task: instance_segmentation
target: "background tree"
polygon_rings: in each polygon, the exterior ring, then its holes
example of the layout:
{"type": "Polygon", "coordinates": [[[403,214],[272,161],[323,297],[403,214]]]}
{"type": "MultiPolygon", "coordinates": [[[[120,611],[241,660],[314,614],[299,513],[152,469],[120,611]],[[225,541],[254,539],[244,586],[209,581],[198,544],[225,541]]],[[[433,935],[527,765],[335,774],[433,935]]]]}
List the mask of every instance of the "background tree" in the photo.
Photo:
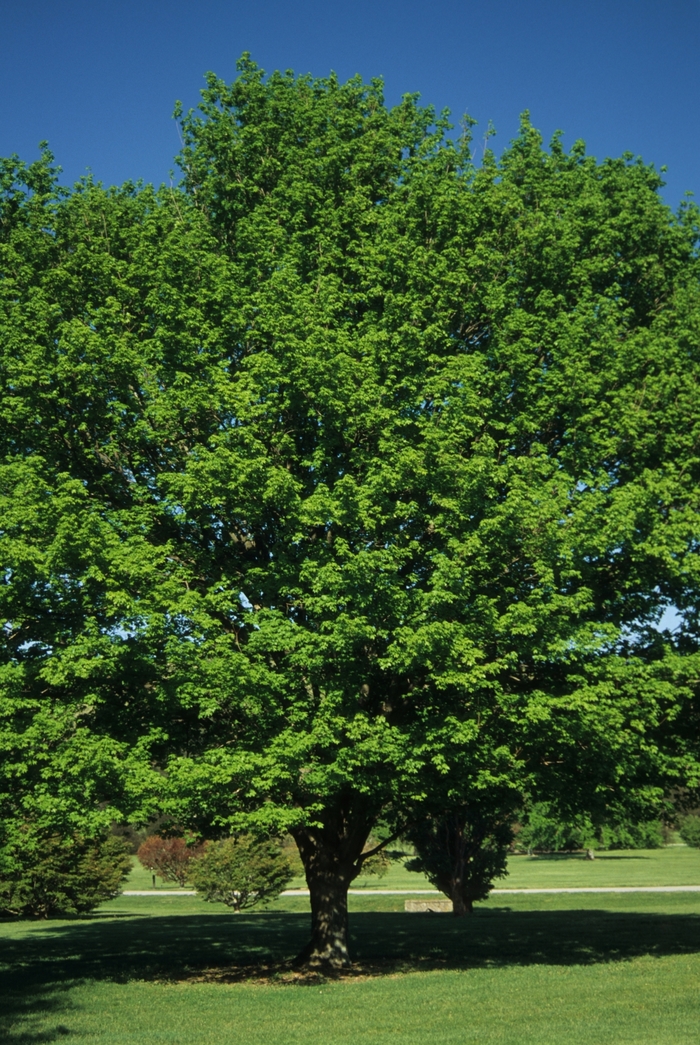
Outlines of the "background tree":
{"type": "Polygon", "coordinates": [[[629,157],[597,163],[579,143],[567,154],[556,137],[547,152],[528,121],[499,162],[488,152],[479,170],[470,163],[468,140],[450,141],[445,122],[411,96],[389,111],[378,83],[264,74],[246,57],[234,85],[210,77],[199,112],[183,117],[183,191],[126,187],[107,192],[86,182],[65,195],[56,190],[49,159],[30,169],[9,161],[2,171],[0,317],[3,392],[0,491],[2,556],[3,808],[10,819],[29,809],[60,810],[63,821],[163,813],[203,833],[291,832],[298,844],[311,894],[312,938],[304,958],[313,963],[347,964],[347,888],[371,854],[365,841],[380,816],[399,831],[440,782],[454,793],[491,763],[519,786],[537,771],[543,799],[566,794],[572,804],[630,791],[652,802],[665,782],[697,782],[697,716],[698,308],[697,210],[687,205],[675,218],[660,201],[658,174],[629,157]],[[681,612],[681,629],[661,634],[653,628],[669,603],[681,612]]]}
{"type": "Polygon", "coordinates": [[[693,847],[700,848],[700,817],[696,814],[688,814],[681,821],[679,834],[686,844],[693,847]]]}
{"type": "Polygon", "coordinates": [[[545,851],[568,851],[592,848],[615,849],[636,849],[658,848],[664,845],[664,835],[660,819],[639,819],[623,808],[612,809],[607,822],[594,824],[584,812],[575,817],[563,818],[547,803],[534,803],[525,809],[520,819],[520,828],[517,833],[517,847],[521,849],[545,851]]]}
{"type": "Polygon", "coordinates": [[[149,835],[140,846],[137,852],[137,857],[144,868],[156,873],[161,876],[164,881],[173,881],[183,886],[187,883],[192,859],[200,855],[202,851],[201,845],[190,843],[179,837],[172,837],[164,838],[158,835],[149,835]]]}

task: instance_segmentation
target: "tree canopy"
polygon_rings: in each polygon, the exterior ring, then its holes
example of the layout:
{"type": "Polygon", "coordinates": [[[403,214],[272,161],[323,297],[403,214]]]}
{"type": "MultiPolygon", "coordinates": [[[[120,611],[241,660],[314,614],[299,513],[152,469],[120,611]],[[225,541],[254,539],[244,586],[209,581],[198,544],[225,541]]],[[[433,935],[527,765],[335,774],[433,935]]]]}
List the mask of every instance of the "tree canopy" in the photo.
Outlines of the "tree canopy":
{"type": "Polygon", "coordinates": [[[468,120],[461,139],[413,94],[391,109],[384,104],[381,83],[265,74],[246,56],[232,85],[209,75],[199,111],[182,115],[181,187],[59,188],[50,153],[28,168],[12,158],[0,168],[0,344],[2,375],[0,499],[4,814],[72,824],[160,812],[202,832],[292,831],[299,846],[313,898],[312,960],[347,961],[345,894],[377,817],[399,829],[421,803],[528,786],[536,777],[542,798],[601,805],[625,792],[648,804],[667,783],[697,783],[698,581],[700,303],[697,208],[687,203],[674,216],[661,200],[659,174],[631,156],[597,162],[579,142],[567,153],[556,136],[547,150],[527,118],[503,155],[472,163],[468,120]],[[655,628],[666,606],[676,606],[682,623],[673,633],[655,628]]]}

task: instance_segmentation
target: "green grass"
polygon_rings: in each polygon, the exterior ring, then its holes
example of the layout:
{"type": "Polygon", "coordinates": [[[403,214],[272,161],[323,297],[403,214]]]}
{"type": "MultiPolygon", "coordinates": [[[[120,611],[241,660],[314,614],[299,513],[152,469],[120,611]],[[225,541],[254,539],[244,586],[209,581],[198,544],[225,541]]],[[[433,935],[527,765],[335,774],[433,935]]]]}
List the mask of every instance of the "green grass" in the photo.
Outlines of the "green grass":
{"type": "MultiPolygon", "coordinates": [[[[367,895],[351,896],[353,951],[363,975],[337,982],[290,983],[275,971],[303,945],[308,927],[308,899],[285,896],[265,912],[237,916],[194,897],[120,897],[87,919],[1,923],[2,983],[0,1034],[12,1045],[37,1045],[55,1041],[101,1045],[209,1045],[297,1045],[434,1045],[483,1042],[495,1045],[543,1045],[573,1038],[584,1045],[651,1043],[655,1045],[696,1045],[700,1020],[700,894],[664,894],[495,896],[466,921],[440,916],[404,914],[404,897],[367,895]]],[[[665,850],[601,853],[593,863],[576,856],[513,857],[503,886],[519,888],[672,884],[700,884],[700,851],[679,847],[665,850]]],[[[425,880],[396,863],[384,878],[366,877],[353,884],[370,888],[426,888],[425,880]]],[[[150,889],[151,876],[136,864],[127,886],[150,889]]]]}
{"type": "MultiPolygon", "coordinates": [[[[581,853],[532,856],[517,855],[508,860],[508,876],[495,882],[497,888],[542,888],[640,886],[659,885],[700,885],[700,850],[682,846],[662,849],[597,852],[595,861],[585,860],[581,853]]],[[[394,863],[385,877],[363,876],[353,882],[353,888],[411,889],[430,888],[430,883],[421,875],[407,871],[401,863],[394,863]]],[[[292,887],[305,888],[305,882],[300,878],[292,883],[292,887]]]]}
{"type": "Polygon", "coordinates": [[[598,852],[594,861],[587,861],[579,854],[527,856],[516,856],[509,859],[509,876],[497,882],[496,886],[502,888],[536,888],[676,885],[700,885],[700,849],[681,846],[663,849],[598,852]]]}
{"type": "MultiPolygon", "coordinates": [[[[700,885],[700,849],[679,846],[664,849],[599,852],[594,861],[584,860],[582,854],[539,856],[514,856],[509,859],[509,876],[495,883],[498,888],[538,888],[594,886],[700,885]]],[[[384,877],[363,876],[353,881],[353,888],[412,889],[431,888],[430,883],[421,875],[406,870],[403,864],[396,862],[384,877]]],[[[125,889],[152,889],[151,875],[136,862],[125,889]]],[[[291,888],[306,888],[306,883],[302,877],[291,882],[291,888]]],[[[172,883],[164,883],[158,878],[156,887],[167,889],[178,888],[172,883]]]]}
{"type": "MultiPolygon", "coordinates": [[[[2,994],[0,1025],[11,1045],[50,1043],[113,1045],[352,1045],[548,1045],[573,1040],[582,1045],[697,1045],[700,1022],[700,894],[536,895],[493,898],[469,919],[403,913],[403,897],[361,895],[351,897],[351,928],[355,958],[366,975],[336,982],[288,983],[282,977],[262,978],[254,969],[290,958],[304,942],[308,926],[308,899],[283,897],[267,912],[237,915],[193,897],[121,897],[90,918],[36,923],[0,923],[2,994]]],[[[675,868],[675,850],[662,855],[675,868]]]]}
{"type": "Polygon", "coordinates": [[[109,1045],[167,1043],[171,1045],[271,1045],[278,1042],[287,1045],[463,1045],[469,1043],[500,1045],[553,1045],[572,1040],[587,1045],[696,1045],[700,1012],[697,997],[698,961],[667,959],[662,966],[651,960],[605,969],[532,968],[415,974],[400,978],[293,988],[266,988],[238,985],[165,985],[158,988],[144,982],[118,986],[103,983],[75,989],[61,1012],[33,1022],[22,1042],[99,1042],[109,1045]]]}

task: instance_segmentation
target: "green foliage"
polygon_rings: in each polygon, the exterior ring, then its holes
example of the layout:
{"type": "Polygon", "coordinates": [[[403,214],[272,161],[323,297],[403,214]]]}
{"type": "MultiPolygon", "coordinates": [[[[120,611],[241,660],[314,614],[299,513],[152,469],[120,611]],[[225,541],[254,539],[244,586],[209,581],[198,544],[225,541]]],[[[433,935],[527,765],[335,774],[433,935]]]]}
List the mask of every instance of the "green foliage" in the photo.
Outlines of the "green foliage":
{"type": "Polygon", "coordinates": [[[157,835],[150,835],[140,846],[137,852],[137,856],[143,867],[156,873],[166,881],[173,881],[183,886],[187,883],[191,861],[202,853],[202,846],[195,843],[188,843],[185,839],[177,837],[164,838],[157,835]]]}
{"type": "Polygon", "coordinates": [[[516,836],[517,848],[522,849],[549,852],[578,850],[594,846],[596,841],[594,828],[588,817],[582,816],[572,818],[572,822],[565,823],[551,809],[547,803],[535,803],[527,810],[516,836]]]}
{"type": "Polygon", "coordinates": [[[391,865],[391,860],[384,851],[380,851],[363,861],[362,865],[361,874],[366,875],[371,875],[383,878],[388,872],[391,865]]]}
{"type": "Polygon", "coordinates": [[[603,824],[598,831],[598,847],[602,849],[616,850],[653,849],[660,848],[665,844],[662,825],[657,819],[638,823],[619,823],[603,824]]]}
{"type": "Polygon", "coordinates": [[[282,849],[287,861],[291,867],[294,877],[304,876],[304,869],[297,845],[291,835],[285,835],[282,840],[282,849]]]}
{"type": "Polygon", "coordinates": [[[48,835],[26,823],[19,829],[0,853],[0,914],[23,917],[46,918],[51,916],[83,914],[117,895],[131,868],[131,861],[123,841],[113,836],[92,839],[77,835],[68,836],[48,835]]]}
{"type": "Polygon", "coordinates": [[[277,898],[293,877],[293,871],[280,845],[274,840],[260,841],[247,834],[235,838],[231,837],[215,842],[207,842],[203,853],[191,862],[189,870],[189,879],[206,901],[223,903],[237,912],[260,903],[266,904],[277,898]]]}
{"type": "Polygon", "coordinates": [[[516,836],[517,848],[547,852],[568,851],[591,848],[610,849],[651,849],[663,847],[664,841],[661,823],[658,819],[633,821],[620,815],[596,826],[587,815],[565,819],[547,803],[534,803],[527,810],[516,836]]]}
{"type": "Polygon", "coordinates": [[[556,138],[547,150],[527,118],[504,156],[472,166],[468,138],[452,143],[445,122],[411,96],[387,109],[379,83],[264,74],[246,57],[232,86],[210,76],[199,111],[183,117],[182,189],[57,187],[50,156],[30,168],[5,160],[0,171],[0,552],[4,570],[0,587],[0,814],[9,823],[29,816],[87,833],[121,817],[146,818],[159,811],[198,831],[307,831],[310,852],[326,846],[347,881],[378,816],[398,830],[420,802],[513,787],[589,810],[596,823],[623,792],[654,798],[666,784],[698,782],[697,720],[700,467],[698,211],[688,204],[675,217],[662,202],[655,170],[625,158],[596,162],[579,143],[567,154],[556,138]],[[653,628],[667,604],[678,606],[684,623],[674,635],[653,628]]]}
{"type": "Polygon", "coordinates": [[[682,819],[679,832],[682,839],[689,846],[700,848],[700,816],[696,815],[688,815],[682,819]]]}

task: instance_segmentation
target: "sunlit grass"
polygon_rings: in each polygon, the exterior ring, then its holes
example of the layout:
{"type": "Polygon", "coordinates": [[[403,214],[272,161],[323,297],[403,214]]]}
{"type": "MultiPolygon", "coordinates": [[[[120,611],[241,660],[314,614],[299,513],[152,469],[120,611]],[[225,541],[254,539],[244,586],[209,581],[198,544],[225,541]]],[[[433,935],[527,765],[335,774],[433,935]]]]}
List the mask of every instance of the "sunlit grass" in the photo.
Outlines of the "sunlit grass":
{"type": "Polygon", "coordinates": [[[593,861],[585,860],[581,854],[561,855],[515,856],[508,861],[509,876],[497,882],[497,887],[508,888],[599,887],[622,887],[665,885],[700,885],[700,850],[681,846],[662,849],[599,852],[593,861]]]}
{"type": "Polygon", "coordinates": [[[293,987],[200,984],[100,983],[80,986],[61,999],[53,1011],[26,1021],[24,1041],[98,1042],[102,1045],[161,1045],[283,1045],[462,1045],[467,1042],[494,1045],[559,1045],[570,1040],[586,1045],[697,1045],[700,1010],[697,987],[700,961],[686,958],[644,959],[615,966],[487,969],[421,973],[364,981],[293,987]]]}
{"type": "MultiPolygon", "coordinates": [[[[556,888],[598,886],[700,885],[700,849],[678,846],[663,849],[599,852],[593,861],[585,860],[581,853],[532,856],[518,855],[509,858],[509,875],[496,883],[496,888],[556,888]]],[[[384,889],[418,889],[431,888],[430,883],[421,875],[406,870],[402,863],[394,862],[384,877],[362,876],[353,882],[353,888],[384,889]]],[[[133,870],[125,889],[152,889],[151,874],[143,869],[135,859],[133,870]]],[[[157,878],[157,889],[173,889],[178,887],[157,878]]],[[[291,883],[290,888],[305,888],[306,882],[300,877],[291,883]]]]}

